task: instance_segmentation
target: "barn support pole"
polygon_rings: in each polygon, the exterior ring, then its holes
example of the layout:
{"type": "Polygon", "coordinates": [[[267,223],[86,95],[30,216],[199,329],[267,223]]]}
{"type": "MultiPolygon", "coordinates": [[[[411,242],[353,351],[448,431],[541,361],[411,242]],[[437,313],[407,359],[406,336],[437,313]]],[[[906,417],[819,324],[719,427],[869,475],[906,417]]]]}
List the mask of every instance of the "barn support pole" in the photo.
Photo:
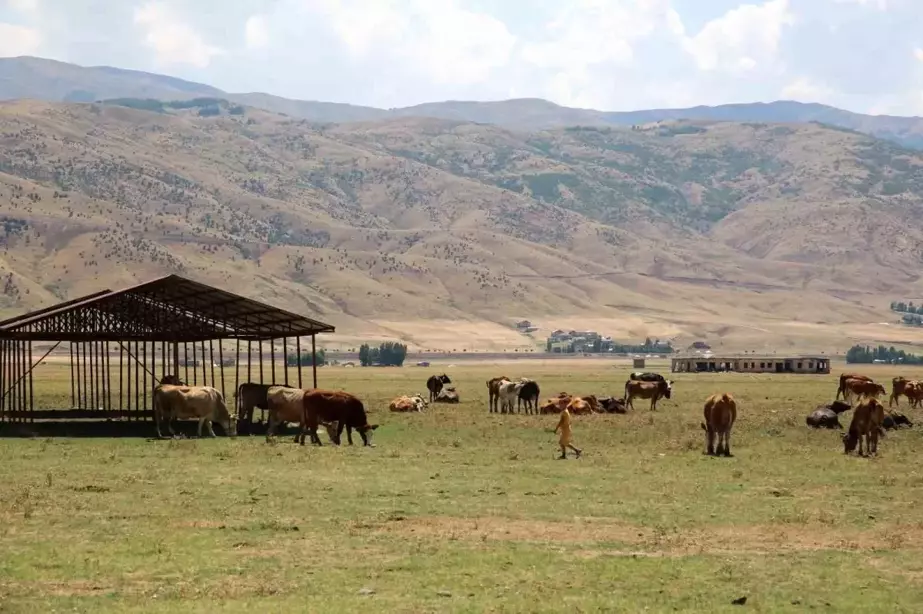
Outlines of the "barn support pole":
{"type": "Polygon", "coordinates": [[[312,333],[311,337],[312,341],[312,364],[313,382],[313,386],[316,390],[317,386],[317,369],[316,358],[317,360],[316,351],[316,335],[312,333]]]}
{"type": "Polygon", "coordinates": [[[96,398],[95,360],[95,342],[89,342],[88,347],[88,398],[88,409],[95,410],[96,406],[95,400],[96,398]]]}
{"type": "Polygon", "coordinates": [[[203,385],[208,385],[207,376],[205,357],[205,347],[204,340],[200,342],[200,346],[202,359],[202,369],[203,385]]]}
{"type": "Polygon", "coordinates": [[[192,352],[193,356],[192,363],[193,361],[192,370],[192,375],[193,385],[198,385],[198,350],[196,345],[193,341],[192,346],[192,352]]]}
{"type": "Polygon", "coordinates": [[[129,362],[134,362],[134,380],[135,384],[134,409],[136,419],[140,420],[141,418],[139,413],[141,409],[140,404],[141,387],[140,382],[140,372],[137,358],[139,354],[140,349],[138,340],[134,342],[134,360],[129,362]]]}
{"type": "Polygon", "coordinates": [[[19,418],[18,422],[25,422],[25,418],[22,413],[23,407],[23,398],[21,384],[21,377],[23,373],[22,362],[22,342],[17,340],[15,347],[16,373],[16,382],[15,386],[16,392],[16,408],[19,413],[19,418]]]}
{"type": "Polygon", "coordinates": [[[107,411],[112,411],[112,379],[111,368],[110,345],[109,341],[104,341],[104,356],[106,380],[106,385],[105,389],[106,397],[106,407],[107,411]]]}
{"type": "Polygon", "coordinates": [[[118,367],[119,371],[118,380],[119,387],[118,408],[120,415],[124,412],[125,408],[123,400],[123,393],[124,381],[123,377],[124,373],[124,348],[120,343],[119,352],[119,356],[118,367]]]}
{"type": "Polygon", "coordinates": [[[264,384],[264,377],[263,354],[263,342],[262,338],[259,342],[259,364],[260,384],[264,384]]]}
{"type": "MultiPolygon", "coordinates": [[[[34,413],[35,409],[34,402],[34,392],[33,367],[28,371],[29,401],[30,421],[34,423],[34,413]]],[[[32,362],[32,343],[30,339],[28,343],[28,358],[30,365],[32,362]]]]}
{"type": "Polygon", "coordinates": [[[177,341],[172,341],[172,351],[173,355],[172,359],[173,365],[172,373],[175,377],[179,378],[179,345],[177,341]]]}
{"type": "Polygon", "coordinates": [[[27,422],[28,400],[28,394],[26,378],[27,371],[26,360],[27,345],[25,341],[20,342],[20,350],[19,354],[20,362],[20,376],[18,382],[20,389],[20,393],[22,416],[22,422],[27,422]]]}
{"type": "Polygon", "coordinates": [[[80,369],[80,342],[71,342],[73,356],[72,361],[73,365],[73,377],[75,388],[75,402],[73,405],[74,410],[82,408],[82,391],[80,369]]]}
{"type": "Polygon", "coordinates": [[[98,410],[102,408],[102,379],[103,375],[102,371],[101,358],[102,358],[101,343],[97,341],[98,342],[94,342],[94,377],[95,375],[94,384],[94,409],[98,410]]]}
{"type": "MultiPolygon", "coordinates": [[[[19,402],[15,383],[18,376],[18,341],[10,340],[10,381],[12,383],[8,386],[10,398],[10,411],[18,412],[18,404],[19,402]]],[[[20,419],[17,413],[11,421],[19,423],[20,419]]]]}
{"type": "Polygon", "coordinates": [[[218,347],[219,361],[219,369],[221,385],[221,389],[222,395],[225,399],[226,402],[227,399],[224,368],[223,351],[223,345],[222,340],[219,339],[218,347]]]}
{"type": "Polygon", "coordinates": [[[188,347],[188,343],[184,341],[183,345],[184,361],[184,378],[183,380],[188,386],[189,382],[189,366],[188,347]]]}
{"type": "Polygon", "coordinates": [[[143,379],[143,387],[142,391],[143,395],[143,403],[142,408],[145,412],[148,408],[147,402],[148,396],[148,379],[147,356],[148,341],[144,341],[142,344],[142,364],[144,368],[144,371],[142,375],[143,379]]]}
{"type": "Polygon", "coordinates": [[[6,396],[5,391],[6,375],[5,371],[6,365],[6,356],[5,352],[6,344],[6,340],[0,340],[0,423],[6,422],[6,396]]]}
{"type": "Polygon", "coordinates": [[[252,341],[248,339],[247,344],[247,357],[248,361],[247,370],[247,382],[252,382],[252,373],[251,375],[252,367],[252,341]]]}
{"type": "Polygon", "coordinates": [[[287,343],[287,337],[283,337],[282,342],[283,346],[283,359],[284,379],[284,383],[287,387],[289,384],[289,365],[287,343]]]}
{"type": "Polygon", "coordinates": [[[211,375],[211,386],[217,389],[215,377],[214,352],[214,347],[213,340],[209,339],[209,359],[211,375]]]}
{"type": "Polygon", "coordinates": [[[71,393],[72,395],[71,408],[74,408],[76,405],[76,388],[74,362],[74,346],[73,342],[69,342],[70,358],[71,384],[71,393]]]}
{"type": "Polygon", "coordinates": [[[166,352],[166,345],[165,341],[161,341],[161,374],[160,381],[162,382],[163,378],[169,373],[168,368],[168,364],[166,352]]]}
{"type": "Polygon", "coordinates": [[[297,368],[297,374],[298,388],[301,389],[302,387],[302,358],[300,339],[299,335],[296,339],[297,368]]]}

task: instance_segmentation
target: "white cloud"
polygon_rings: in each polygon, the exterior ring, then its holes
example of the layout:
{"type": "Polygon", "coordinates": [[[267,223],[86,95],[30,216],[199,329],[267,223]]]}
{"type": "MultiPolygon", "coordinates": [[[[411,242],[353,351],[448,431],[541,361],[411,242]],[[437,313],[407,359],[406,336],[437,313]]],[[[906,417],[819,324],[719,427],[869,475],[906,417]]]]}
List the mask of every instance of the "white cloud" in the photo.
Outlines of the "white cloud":
{"type": "Polygon", "coordinates": [[[832,89],[821,83],[817,83],[806,77],[798,77],[786,85],[781,92],[781,98],[788,100],[792,100],[802,102],[824,102],[830,99],[835,93],[832,89]]]}
{"type": "Polygon", "coordinates": [[[335,33],[354,59],[389,56],[402,62],[403,67],[424,75],[437,84],[465,85],[486,80],[493,69],[507,64],[516,41],[503,22],[487,14],[463,9],[456,0],[410,0],[403,2],[392,0],[309,0],[309,5],[327,20],[335,33]]]}
{"type": "Polygon", "coordinates": [[[187,64],[200,68],[208,67],[212,57],[222,53],[221,49],[207,44],[191,26],[181,21],[164,2],[150,2],[134,10],[134,23],[146,29],[145,44],[155,52],[157,63],[162,65],[177,64],[187,64]]]}
{"type": "Polygon", "coordinates": [[[35,29],[18,25],[4,23],[0,23],[0,57],[12,57],[26,55],[33,55],[38,51],[41,46],[43,38],[40,32],[35,29]]]}
{"type": "Polygon", "coordinates": [[[914,48],[914,56],[918,61],[923,62],[923,48],[914,48]]]}
{"type": "Polygon", "coordinates": [[[6,0],[6,4],[11,9],[19,13],[29,15],[34,15],[38,13],[39,9],[39,0],[6,0]]]}
{"type": "Polygon", "coordinates": [[[865,7],[874,7],[881,11],[884,11],[888,10],[888,0],[833,0],[837,4],[853,4],[865,7]]]}
{"type": "Polygon", "coordinates": [[[260,15],[254,15],[247,19],[245,26],[245,42],[248,49],[256,49],[264,47],[268,45],[270,40],[270,35],[268,25],[264,16],[260,15]]]}
{"type": "Polygon", "coordinates": [[[774,61],[784,29],[794,23],[794,14],[790,11],[788,0],[770,0],[761,5],[744,4],[707,23],[695,36],[683,38],[683,47],[694,59],[699,69],[705,71],[724,70],[730,72],[753,69],[758,65],[774,61]]]}

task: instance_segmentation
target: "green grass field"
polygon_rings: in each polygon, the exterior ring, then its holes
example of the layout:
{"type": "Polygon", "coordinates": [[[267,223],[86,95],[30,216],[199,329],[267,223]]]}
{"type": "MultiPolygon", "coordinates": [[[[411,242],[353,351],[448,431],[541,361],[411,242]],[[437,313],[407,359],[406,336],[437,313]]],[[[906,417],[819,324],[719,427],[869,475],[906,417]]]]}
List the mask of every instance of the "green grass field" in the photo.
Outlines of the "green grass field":
{"type": "MultiPolygon", "coordinates": [[[[815,405],[833,400],[840,364],[830,376],[711,374],[677,376],[674,397],[652,414],[641,400],[632,414],[575,417],[574,434],[584,458],[557,460],[556,416],[489,416],[485,380],[494,375],[531,376],[541,382],[543,399],[560,391],[620,395],[628,370],[602,361],[546,364],[521,361],[515,364],[446,368],[463,398],[459,406],[436,405],[425,414],[390,414],[386,403],[397,394],[425,391],[425,376],[444,368],[364,369],[324,368],[320,385],[345,389],[362,397],[378,429],[374,448],[296,445],[286,436],[270,446],[260,437],[151,441],[140,438],[0,438],[0,612],[103,611],[186,612],[302,611],[321,612],[539,612],[740,611],[923,612],[923,439],[919,427],[887,434],[875,459],[844,456],[839,432],[807,429],[803,419],[815,405]],[[741,409],[731,442],[734,459],[706,457],[700,424],[703,399],[720,390],[733,392],[741,409]],[[743,608],[730,603],[743,595],[749,599],[743,608]]],[[[40,367],[35,394],[70,400],[65,368],[40,367]]],[[[894,367],[856,369],[889,386],[894,367]]],[[[915,420],[923,417],[902,402],[903,411],[915,420]]],[[[905,369],[905,376],[923,377],[923,370],[905,369]]]]}

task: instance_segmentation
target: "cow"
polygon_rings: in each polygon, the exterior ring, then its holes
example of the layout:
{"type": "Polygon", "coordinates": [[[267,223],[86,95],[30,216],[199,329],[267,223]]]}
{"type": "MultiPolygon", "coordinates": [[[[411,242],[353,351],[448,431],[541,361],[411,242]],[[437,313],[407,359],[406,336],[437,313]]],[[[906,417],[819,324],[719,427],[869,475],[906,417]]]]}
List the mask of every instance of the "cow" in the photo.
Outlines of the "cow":
{"type": "Polygon", "coordinates": [[[905,391],[906,385],[910,382],[906,378],[900,376],[892,378],[892,391],[889,400],[889,408],[896,402],[899,407],[900,404],[899,399],[901,395],[906,395],[905,391]]]}
{"type": "Polygon", "coordinates": [[[563,411],[571,401],[572,396],[566,393],[560,393],[557,397],[549,399],[540,407],[540,413],[543,414],[559,413],[563,411]]]}
{"type": "Polygon", "coordinates": [[[389,405],[389,410],[393,412],[423,412],[427,405],[426,400],[420,395],[416,395],[412,396],[401,396],[393,399],[389,405]]]}
{"type": "Polygon", "coordinates": [[[445,374],[440,375],[433,375],[429,377],[426,383],[427,388],[429,391],[429,402],[434,402],[439,393],[445,384],[451,383],[450,378],[445,374]]]}
{"type": "Polygon", "coordinates": [[[519,411],[521,404],[525,404],[527,414],[535,413],[538,414],[538,406],[540,395],[540,388],[537,382],[533,380],[524,380],[523,385],[519,392],[517,404],[517,411],[519,411]]]}
{"type": "Polygon", "coordinates": [[[873,381],[848,378],[844,383],[845,389],[844,398],[847,398],[846,395],[857,395],[860,399],[864,397],[877,398],[878,396],[887,394],[885,388],[880,384],[873,381]]]}
{"type": "Polygon", "coordinates": [[[520,382],[507,381],[500,382],[498,389],[498,396],[500,413],[514,413],[514,402],[518,399],[519,393],[524,384],[520,382]]]}
{"type": "Polygon", "coordinates": [[[912,428],[913,424],[904,414],[893,412],[889,412],[883,417],[882,427],[887,430],[899,428],[902,426],[906,426],[912,428]]]}
{"type": "MultiPolygon", "coordinates": [[[[235,401],[239,427],[245,423],[248,433],[252,427],[253,415],[254,407],[265,411],[269,410],[267,395],[268,390],[277,384],[267,384],[247,382],[239,385],[235,401]]],[[[290,422],[297,422],[301,419],[294,419],[290,422]]],[[[277,385],[282,387],[289,388],[285,385],[277,385]]]]}
{"type": "Polygon", "coordinates": [[[486,381],[489,394],[489,409],[490,413],[494,413],[498,411],[499,392],[499,388],[502,382],[506,381],[510,381],[508,377],[504,376],[496,377],[486,381]]]}
{"type": "Polygon", "coordinates": [[[650,372],[632,372],[628,378],[632,381],[644,381],[649,382],[666,381],[664,377],[658,373],[650,372]]]}
{"type": "Polygon", "coordinates": [[[820,406],[806,418],[806,424],[812,428],[843,429],[838,419],[838,414],[824,406],[820,406]]]}
{"type": "Polygon", "coordinates": [[[435,400],[438,403],[459,403],[460,399],[459,395],[454,386],[445,386],[438,394],[435,400]]]}
{"type": "Polygon", "coordinates": [[[312,389],[305,392],[303,396],[304,415],[301,421],[300,444],[304,446],[306,433],[310,433],[312,442],[316,445],[322,445],[317,434],[317,425],[325,423],[337,425],[334,442],[340,445],[343,429],[347,429],[348,444],[353,445],[351,434],[352,429],[358,430],[365,446],[373,447],[372,440],[373,432],[378,428],[378,424],[369,424],[365,409],[360,399],[347,392],[316,389],[312,389]]]}
{"type": "Polygon", "coordinates": [[[207,427],[208,436],[215,437],[212,422],[219,422],[228,436],[236,436],[236,418],[230,416],[222,394],[212,386],[184,386],[168,384],[159,384],[154,390],[152,399],[156,430],[158,438],[162,438],[160,423],[165,418],[171,436],[175,436],[172,426],[172,420],[194,418],[198,419],[198,437],[202,436],[203,425],[207,427]]]}
{"type": "Polygon", "coordinates": [[[589,402],[583,398],[579,397],[573,397],[567,405],[564,411],[566,411],[572,415],[582,415],[592,413],[594,412],[589,402]]]}
{"type": "Polygon", "coordinates": [[[915,380],[910,380],[904,386],[904,390],[903,394],[907,397],[911,407],[916,408],[923,399],[923,382],[915,380]]]}
{"type": "Polygon", "coordinates": [[[615,413],[624,414],[626,411],[624,399],[619,399],[612,397],[603,397],[599,399],[599,405],[602,410],[608,413],[615,413]]]}
{"type": "Polygon", "coordinates": [[[846,381],[850,379],[872,382],[872,378],[859,374],[851,373],[844,373],[839,376],[839,385],[835,399],[835,400],[839,399],[841,394],[846,401],[848,391],[846,385],[846,381]]]}
{"type": "Polygon", "coordinates": [[[877,454],[877,445],[884,418],[884,406],[875,398],[867,398],[860,401],[855,408],[848,432],[843,435],[844,453],[848,454],[855,450],[858,443],[858,454],[863,457],[863,438],[866,444],[865,451],[869,454],[877,454]]]}
{"type": "Polygon", "coordinates": [[[637,381],[627,380],[625,386],[625,402],[628,407],[634,409],[632,402],[634,398],[651,399],[651,411],[655,410],[657,402],[660,398],[671,399],[672,381],[661,381],[653,382],[637,381]]]}
{"type": "Polygon", "coordinates": [[[731,457],[729,442],[732,428],[737,416],[737,404],[730,393],[712,394],[706,401],[703,410],[705,422],[701,424],[701,428],[706,431],[706,447],[705,454],[712,455],[731,457]],[[717,435],[717,447],[713,446],[717,435]]]}

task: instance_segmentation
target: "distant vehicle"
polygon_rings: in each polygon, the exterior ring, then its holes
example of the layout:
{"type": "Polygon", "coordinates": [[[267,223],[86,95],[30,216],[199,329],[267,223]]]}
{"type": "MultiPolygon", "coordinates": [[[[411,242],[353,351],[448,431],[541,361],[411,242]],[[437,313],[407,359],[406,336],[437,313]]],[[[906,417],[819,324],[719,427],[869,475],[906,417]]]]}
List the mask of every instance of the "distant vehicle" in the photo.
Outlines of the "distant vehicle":
{"type": "Polygon", "coordinates": [[[430,366],[430,362],[428,361],[421,361],[416,363],[416,366],[421,367],[428,367],[430,366]]]}

